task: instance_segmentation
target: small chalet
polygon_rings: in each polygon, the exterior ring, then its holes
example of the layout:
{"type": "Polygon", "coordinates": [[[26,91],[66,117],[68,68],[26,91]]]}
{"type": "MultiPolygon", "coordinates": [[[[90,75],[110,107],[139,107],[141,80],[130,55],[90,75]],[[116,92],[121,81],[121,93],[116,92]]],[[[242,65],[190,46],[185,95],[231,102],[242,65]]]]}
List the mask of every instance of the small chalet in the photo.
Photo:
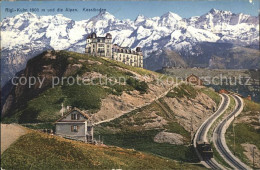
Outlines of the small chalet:
{"type": "Polygon", "coordinates": [[[82,111],[76,108],[74,108],[70,110],[69,109],[68,113],[63,116],[63,117],[56,121],[56,135],[71,139],[78,140],[90,143],[94,142],[93,141],[93,126],[88,115],[82,111]]]}
{"type": "Polygon", "coordinates": [[[220,89],[219,92],[221,94],[229,94],[229,92],[228,91],[224,89],[220,89]]]}
{"type": "Polygon", "coordinates": [[[192,74],[191,75],[187,77],[186,81],[194,85],[197,85],[202,86],[203,85],[203,81],[200,79],[198,78],[200,77],[195,76],[197,75],[192,74]]]}
{"type": "Polygon", "coordinates": [[[253,98],[249,95],[245,98],[251,101],[252,99],[253,98]]]}

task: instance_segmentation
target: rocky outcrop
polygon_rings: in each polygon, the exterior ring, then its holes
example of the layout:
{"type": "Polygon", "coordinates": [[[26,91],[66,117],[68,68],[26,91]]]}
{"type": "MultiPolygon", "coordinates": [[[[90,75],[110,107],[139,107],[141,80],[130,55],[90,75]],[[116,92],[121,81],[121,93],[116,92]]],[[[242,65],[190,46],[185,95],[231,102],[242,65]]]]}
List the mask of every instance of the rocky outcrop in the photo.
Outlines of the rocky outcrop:
{"type": "Polygon", "coordinates": [[[253,148],[254,150],[254,160],[255,166],[256,168],[260,168],[260,151],[255,145],[247,143],[243,143],[245,144],[241,144],[244,150],[243,154],[244,152],[244,154],[250,162],[252,165],[253,163],[253,157],[252,152],[253,154],[253,148]]]}
{"type": "Polygon", "coordinates": [[[198,128],[210,115],[214,113],[214,109],[216,108],[216,104],[211,98],[206,95],[202,93],[198,93],[194,99],[189,99],[185,97],[181,98],[173,98],[165,97],[164,100],[167,104],[173,113],[174,113],[175,117],[180,124],[188,131],[190,131],[191,125],[192,120],[193,128],[194,133],[198,128]]]}
{"type": "Polygon", "coordinates": [[[168,143],[176,145],[180,145],[184,144],[183,140],[184,140],[183,136],[179,134],[166,132],[160,132],[154,137],[154,141],[158,143],[168,143]]]}

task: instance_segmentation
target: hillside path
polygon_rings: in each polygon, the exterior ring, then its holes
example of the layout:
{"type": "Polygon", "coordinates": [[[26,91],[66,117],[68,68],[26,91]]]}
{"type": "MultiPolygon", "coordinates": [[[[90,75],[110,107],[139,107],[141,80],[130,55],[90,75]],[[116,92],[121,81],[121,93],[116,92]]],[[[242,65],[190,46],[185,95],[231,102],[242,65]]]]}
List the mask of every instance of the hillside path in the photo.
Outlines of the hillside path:
{"type": "Polygon", "coordinates": [[[1,124],[1,154],[14,142],[21,136],[27,133],[25,128],[17,124],[1,124]]]}
{"type": "Polygon", "coordinates": [[[93,123],[93,125],[97,125],[107,122],[109,122],[122,116],[123,115],[135,110],[136,110],[151,104],[152,102],[156,101],[160,98],[166,96],[168,92],[169,92],[174,88],[178,86],[184,82],[182,81],[180,82],[179,82],[170,87],[164,92],[158,96],[154,98],[151,102],[150,102],[143,104],[145,105],[139,106],[131,110],[117,115],[112,118],[108,119],[93,123]]]}

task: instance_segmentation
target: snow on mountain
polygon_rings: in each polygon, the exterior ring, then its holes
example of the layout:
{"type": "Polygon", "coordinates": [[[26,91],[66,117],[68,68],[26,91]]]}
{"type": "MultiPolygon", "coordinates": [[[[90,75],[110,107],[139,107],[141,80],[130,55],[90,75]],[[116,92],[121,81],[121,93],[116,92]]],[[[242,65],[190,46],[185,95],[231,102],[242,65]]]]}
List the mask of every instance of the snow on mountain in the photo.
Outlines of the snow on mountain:
{"type": "Polygon", "coordinates": [[[243,45],[257,44],[259,40],[259,18],[244,14],[235,14],[228,11],[222,11],[213,9],[201,16],[197,16],[186,19],[181,17],[175,13],[169,12],[159,17],[148,18],[140,14],[134,21],[128,20],[120,20],[115,18],[112,14],[105,12],[99,14],[87,20],[77,21],[67,18],[60,14],[53,16],[38,16],[35,14],[26,12],[15,16],[3,19],[0,26],[2,31],[1,42],[2,61],[1,64],[2,72],[8,76],[2,78],[2,82],[5,82],[17,72],[24,68],[27,60],[46,49],[69,50],[80,52],[84,52],[86,42],[85,40],[88,34],[95,31],[99,36],[103,36],[109,31],[113,37],[113,42],[121,46],[127,46],[133,48],[138,46],[142,47],[146,58],[152,52],[166,48],[178,51],[186,50],[188,53],[193,54],[192,47],[199,42],[225,42],[243,45]]]}
{"type": "Polygon", "coordinates": [[[177,25],[181,25],[182,19],[180,16],[171,12],[169,12],[161,16],[158,22],[158,26],[162,27],[175,28],[179,26],[177,25]]]}

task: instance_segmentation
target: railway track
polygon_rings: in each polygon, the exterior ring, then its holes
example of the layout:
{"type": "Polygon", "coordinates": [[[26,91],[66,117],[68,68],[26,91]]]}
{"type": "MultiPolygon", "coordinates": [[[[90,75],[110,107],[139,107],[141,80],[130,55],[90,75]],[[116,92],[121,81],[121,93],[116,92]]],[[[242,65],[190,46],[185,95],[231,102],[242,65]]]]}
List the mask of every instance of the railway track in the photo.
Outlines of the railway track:
{"type": "Polygon", "coordinates": [[[217,150],[223,157],[227,162],[229,165],[235,169],[239,169],[244,170],[250,169],[250,167],[249,167],[243,163],[231,153],[231,152],[228,148],[225,141],[225,133],[227,128],[235,117],[236,116],[243,110],[243,103],[241,98],[236,95],[232,95],[235,100],[236,104],[236,106],[234,110],[218,125],[214,132],[214,144],[217,150]]]}
{"type": "Polygon", "coordinates": [[[223,169],[223,167],[216,162],[213,158],[203,158],[197,149],[197,142],[202,141],[207,142],[207,135],[210,128],[213,123],[227,108],[229,104],[229,98],[226,94],[222,94],[220,95],[222,99],[222,100],[220,105],[217,111],[206,120],[200,127],[195,135],[194,140],[194,146],[198,156],[205,166],[205,163],[207,167],[213,169],[223,169]]]}

